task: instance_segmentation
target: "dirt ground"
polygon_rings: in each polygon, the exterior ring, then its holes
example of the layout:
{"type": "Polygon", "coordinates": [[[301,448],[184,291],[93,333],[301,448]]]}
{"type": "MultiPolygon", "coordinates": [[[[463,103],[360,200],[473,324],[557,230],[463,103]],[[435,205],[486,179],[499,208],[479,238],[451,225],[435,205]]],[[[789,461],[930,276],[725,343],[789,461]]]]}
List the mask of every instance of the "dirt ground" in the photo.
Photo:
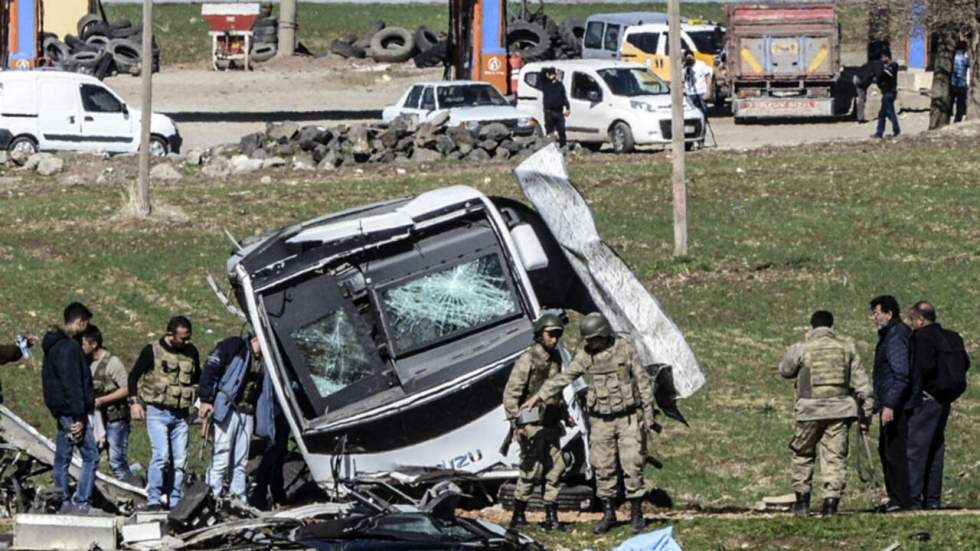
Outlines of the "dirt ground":
{"type": "MultiPolygon", "coordinates": [[[[153,110],[192,119],[178,122],[185,149],[209,147],[237,141],[242,135],[263,129],[266,121],[288,116],[302,119],[302,124],[332,125],[349,121],[349,111],[378,111],[397,100],[410,84],[424,80],[440,80],[442,68],[419,70],[410,64],[398,65],[378,64],[368,60],[347,60],[331,57],[324,59],[297,58],[278,65],[262,65],[249,72],[235,71],[216,72],[196,66],[166,66],[153,79],[153,110]]],[[[735,125],[730,116],[719,115],[710,119],[715,141],[719,149],[748,149],[766,146],[867,139],[874,131],[874,123],[860,125],[852,121],[764,123],[735,125]]],[[[917,134],[927,129],[929,99],[918,92],[901,91],[899,97],[900,123],[905,134],[917,134]]],[[[140,106],[140,79],[126,75],[109,78],[105,81],[134,107],[140,106]]],[[[878,114],[877,94],[873,91],[867,110],[869,118],[878,114]]],[[[714,143],[709,135],[708,144],[714,143]]]]}

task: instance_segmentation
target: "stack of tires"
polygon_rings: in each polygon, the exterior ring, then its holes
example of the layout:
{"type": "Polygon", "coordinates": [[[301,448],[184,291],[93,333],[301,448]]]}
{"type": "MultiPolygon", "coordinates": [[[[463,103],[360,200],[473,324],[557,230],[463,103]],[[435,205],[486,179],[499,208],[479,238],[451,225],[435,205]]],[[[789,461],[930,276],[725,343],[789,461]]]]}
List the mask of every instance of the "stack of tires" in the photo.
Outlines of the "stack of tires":
{"type": "Polygon", "coordinates": [[[272,15],[272,5],[266,4],[260,8],[259,16],[254,25],[250,55],[250,62],[264,62],[273,58],[277,54],[278,40],[278,19],[272,15]]]}
{"type": "Polygon", "coordinates": [[[362,36],[352,35],[334,40],[331,46],[331,52],[345,58],[361,59],[369,57],[378,62],[393,63],[405,62],[412,59],[418,67],[430,67],[440,65],[448,56],[448,43],[445,36],[434,32],[423,26],[413,32],[401,27],[389,27],[382,21],[378,21],[362,36]]]}
{"type": "MultiPolygon", "coordinates": [[[[78,35],[67,34],[62,40],[52,33],[42,33],[42,52],[45,64],[64,70],[92,75],[100,79],[119,73],[139,74],[143,67],[144,57],[142,46],[142,29],[133,25],[129,19],[123,19],[107,22],[92,14],[81,17],[77,25],[78,35]]],[[[153,72],[159,71],[160,49],[154,37],[150,59],[153,72]]]]}
{"type": "Polygon", "coordinates": [[[526,19],[512,19],[507,25],[507,42],[509,51],[519,53],[524,62],[558,59],[573,59],[581,57],[581,41],[584,34],[584,24],[580,18],[574,17],[567,18],[560,25],[553,19],[539,12],[526,19]]]}

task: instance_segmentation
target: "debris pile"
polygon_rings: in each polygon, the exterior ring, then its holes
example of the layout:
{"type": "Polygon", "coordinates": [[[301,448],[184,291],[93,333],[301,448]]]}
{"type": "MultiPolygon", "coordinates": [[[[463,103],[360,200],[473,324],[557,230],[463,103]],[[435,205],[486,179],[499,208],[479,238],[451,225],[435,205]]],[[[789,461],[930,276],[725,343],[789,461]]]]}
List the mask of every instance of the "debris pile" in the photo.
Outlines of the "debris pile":
{"type": "MultiPolygon", "coordinates": [[[[77,26],[78,35],[67,34],[61,40],[54,33],[42,33],[42,52],[45,65],[64,70],[92,75],[100,79],[119,73],[139,75],[145,58],[142,46],[142,28],[134,26],[130,19],[120,19],[111,22],[106,21],[95,15],[89,14],[79,20],[77,26]]],[[[159,71],[160,49],[154,37],[150,56],[153,72],[159,71]]]]}
{"type": "Polygon", "coordinates": [[[524,62],[558,59],[576,59],[582,56],[582,40],[585,30],[584,23],[579,17],[567,17],[560,24],[539,10],[525,19],[512,19],[507,26],[507,42],[509,51],[518,53],[524,62]]]}
{"type": "Polygon", "coordinates": [[[204,170],[213,176],[245,173],[260,169],[287,165],[290,158],[295,170],[332,170],[339,167],[370,163],[409,162],[429,162],[443,160],[485,161],[491,159],[524,158],[550,142],[545,138],[537,136],[515,136],[506,124],[494,122],[472,129],[462,126],[446,126],[445,120],[419,124],[406,118],[399,118],[386,125],[342,125],[329,128],[318,126],[300,126],[294,123],[271,123],[265,131],[244,135],[237,146],[213,149],[204,170]]]}
{"type": "Polygon", "coordinates": [[[418,68],[433,67],[442,64],[448,55],[448,39],[444,33],[437,33],[424,26],[419,27],[413,32],[403,27],[387,27],[384,21],[377,21],[368,32],[361,36],[351,35],[334,40],[331,46],[331,52],[345,58],[361,59],[369,57],[378,62],[399,63],[412,59],[418,68]]]}

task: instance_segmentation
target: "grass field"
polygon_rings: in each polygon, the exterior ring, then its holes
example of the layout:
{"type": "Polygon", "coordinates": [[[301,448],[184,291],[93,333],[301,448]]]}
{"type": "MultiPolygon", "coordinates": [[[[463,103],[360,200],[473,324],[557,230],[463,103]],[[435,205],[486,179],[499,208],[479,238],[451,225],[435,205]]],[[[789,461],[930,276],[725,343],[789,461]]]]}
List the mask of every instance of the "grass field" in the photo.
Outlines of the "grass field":
{"type": "MultiPolygon", "coordinates": [[[[789,493],[789,441],[792,431],[792,384],[779,378],[775,367],[786,346],[801,338],[811,311],[822,307],[834,311],[840,332],[854,337],[867,366],[876,337],[868,317],[868,299],[879,293],[894,293],[905,307],[922,298],[935,302],[943,324],[962,332],[971,351],[980,345],[978,261],[980,257],[980,202],[976,201],[980,154],[973,139],[931,136],[892,143],[871,143],[735,152],[706,152],[692,156],[688,167],[691,247],[688,258],[673,260],[669,162],[663,155],[597,156],[571,162],[572,179],[592,204],[600,231],[632,266],[684,332],[709,377],[706,387],[681,405],[692,428],[668,422],[658,452],[666,468],[649,476],[671,495],[678,509],[745,509],[763,496],[789,493]]],[[[206,273],[221,277],[229,249],[222,228],[240,237],[346,207],[457,183],[475,186],[488,194],[518,196],[508,164],[448,165],[400,174],[392,166],[320,176],[273,170],[271,184],[262,184],[257,174],[234,181],[209,181],[196,169],[187,169],[183,182],[153,188],[154,199],[183,209],[192,222],[176,225],[120,221],[113,217],[125,201],[125,186],[136,177],[135,160],[124,158],[103,162],[82,156],[68,161],[81,182],[6,172],[0,179],[0,336],[10,342],[16,332],[42,332],[71,300],[82,300],[92,308],[111,348],[131,366],[141,346],[158,336],[169,316],[184,312],[194,320],[194,340],[205,354],[219,338],[240,332],[239,323],[224,311],[205,284],[206,273]]],[[[876,549],[902,538],[904,549],[974,549],[980,533],[975,517],[927,517],[904,520],[852,516],[827,523],[799,523],[790,519],[678,520],[676,526],[686,549],[782,548],[829,549],[876,549]],[[933,547],[905,542],[903,533],[932,530],[933,547]]],[[[975,451],[980,445],[980,393],[975,383],[955,406],[948,433],[945,500],[952,506],[980,508],[980,467],[975,451]]],[[[40,398],[40,354],[32,361],[0,369],[6,404],[50,435],[55,427],[40,398]]],[[[878,495],[863,489],[853,473],[842,507],[850,512],[872,506],[878,495]]],[[[566,547],[609,548],[615,536],[597,542],[580,535],[547,538],[566,547]]],[[[145,465],[148,457],[146,434],[140,426],[133,435],[132,455],[145,465]]]]}
{"type": "MultiPolygon", "coordinates": [[[[379,19],[393,26],[401,26],[413,30],[421,25],[443,32],[448,31],[448,7],[439,5],[423,4],[382,5],[378,4],[300,4],[297,17],[299,41],[316,54],[328,52],[331,41],[342,36],[363,34],[379,19]]],[[[210,40],[207,33],[207,26],[200,16],[200,4],[169,4],[154,6],[154,30],[160,43],[163,64],[186,63],[204,64],[209,58],[210,40]]],[[[594,13],[625,11],[666,11],[666,4],[661,1],[641,4],[553,4],[545,7],[545,13],[559,21],[570,16],[585,18],[594,13]]],[[[845,44],[859,44],[866,35],[863,10],[846,5],[840,10],[845,44]]],[[[723,5],[718,3],[682,3],[682,13],[688,17],[705,18],[721,22],[725,20],[723,5]]],[[[113,4],[105,7],[110,19],[125,17],[137,24],[142,20],[142,6],[113,4]]],[[[515,4],[511,9],[517,13],[515,4]]]]}

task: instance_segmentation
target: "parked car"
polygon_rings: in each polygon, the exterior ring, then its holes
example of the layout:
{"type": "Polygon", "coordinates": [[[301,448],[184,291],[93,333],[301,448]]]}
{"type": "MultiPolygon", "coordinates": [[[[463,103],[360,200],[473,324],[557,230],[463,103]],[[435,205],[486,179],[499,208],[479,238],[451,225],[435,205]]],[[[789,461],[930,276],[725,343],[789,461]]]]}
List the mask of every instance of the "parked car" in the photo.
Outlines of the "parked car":
{"type": "Polygon", "coordinates": [[[528,135],[534,133],[537,127],[537,121],[513,106],[491,85],[485,82],[459,80],[417,83],[406,91],[396,104],[386,107],[383,111],[382,117],[385,122],[389,122],[402,115],[414,117],[421,122],[428,122],[448,112],[449,118],[448,124],[454,126],[464,125],[471,130],[477,130],[481,125],[493,122],[504,123],[515,135],[528,135]]]}
{"type": "Polygon", "coordinates": [[[666,24],[668,20],[667,14],[662,12],[615,12],[593,14],[586,21],[586,26],[583,38],[582,57],[588,59],[601,59],[614,60],[619,59],[619,54],[626,30],[631,26],[658,23],[666,24]]]}
{"type": "MultiPolygon", "coordinates": [[[[669,25],[665,23],[655,23],[629,27],[625,32],[619,55],[620,60],[640,63],[648,68],[660,78],[670,80],[670,68],[669,25]]],[[[705,63],[710,67],[717,65],[720,60],[716,59],[724,52],[725,29],[719,25],[712,22],[693,20],[681,25],[681,42],[683,51],[693,53],[696,59],[705,63]]]]}
{"type": "MultiPolygon", "coordinates": [[[[76,73],[47,70],[0,72],[0,148],[29,155],[39,151],[104,151],[114,153],[137,152],[140,146],[141,114],[139,110],[129,108],[117,94],[96,78],[76,73]]],[[[173,120],[161,114],[153,113],[151,120],[150,153],[158,156],[173,152],[178,154],[182,139],[173,120]]]]}
{"type": "MultiPolygon", "coordinates": [[[[671,101],[668,84],[640,64],[605,60],[589,59],[529,63],[522,68],[518,86],[518,108],[534,117],[543,120],[540,85],[542,68],[554,67],[559,73],[566,90],[571,108],[565,124],[568,138],[597,151],[604,143],[610,143],[616,152],[630,152],[638,145],[668,144],[671,140],[671,101]]],[[[684,114],[686,143],[691,147],[703,144],[705,137],[705,121],[702,113],[685,99],[684,114]]]]}

